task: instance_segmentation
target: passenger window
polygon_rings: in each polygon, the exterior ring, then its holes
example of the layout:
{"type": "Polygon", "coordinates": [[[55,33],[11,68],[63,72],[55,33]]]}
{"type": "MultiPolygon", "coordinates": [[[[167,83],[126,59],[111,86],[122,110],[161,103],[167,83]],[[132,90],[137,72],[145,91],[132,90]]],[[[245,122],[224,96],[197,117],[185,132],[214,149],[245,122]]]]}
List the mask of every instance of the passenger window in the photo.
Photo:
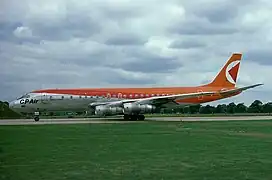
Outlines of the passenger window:
{"type": "Polygon", "coordinates": [[[73,97],[74,96],[70,96],[71,100],[73,97]]]}

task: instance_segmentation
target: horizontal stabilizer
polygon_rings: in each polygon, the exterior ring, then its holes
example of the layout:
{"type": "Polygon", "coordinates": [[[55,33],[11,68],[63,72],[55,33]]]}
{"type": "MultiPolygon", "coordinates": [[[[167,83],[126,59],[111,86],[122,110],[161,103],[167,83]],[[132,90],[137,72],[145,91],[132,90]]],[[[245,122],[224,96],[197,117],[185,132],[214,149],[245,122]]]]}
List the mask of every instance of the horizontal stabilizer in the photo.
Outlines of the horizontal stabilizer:
{"type": "Polygon", "coordinates": [[[237,88],[229,90],[220,91],[219,94],[223,96],[228,96],[234,94],[239,93],[246,90],[257,87],[262,85],[264,84],[256,84],[254,85],[244,87],[238,88],[237,88]]]}

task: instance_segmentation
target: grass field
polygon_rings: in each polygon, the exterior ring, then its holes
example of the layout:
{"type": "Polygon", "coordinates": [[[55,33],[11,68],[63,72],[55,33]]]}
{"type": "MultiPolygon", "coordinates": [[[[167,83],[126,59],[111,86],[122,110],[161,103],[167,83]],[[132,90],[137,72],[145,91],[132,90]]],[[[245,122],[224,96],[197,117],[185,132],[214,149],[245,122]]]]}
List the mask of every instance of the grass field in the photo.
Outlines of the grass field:
{"type": "Polygon", "coordinates": [[[174,122],[145,122],[126,124],[99,124],[20,126],[0,126],[0,179],[15,180],[37,180],[44,179],[56,180],[69,179],[73,180],[84,179],[127,179],[131,180],[140,179],[187,179],[228,180],[232,179],[243,180],[257,179],[272,180],[272,121],[251,121],[245,122],[232,121],[230,122],[186,122],[182,123],[174,122]]]}

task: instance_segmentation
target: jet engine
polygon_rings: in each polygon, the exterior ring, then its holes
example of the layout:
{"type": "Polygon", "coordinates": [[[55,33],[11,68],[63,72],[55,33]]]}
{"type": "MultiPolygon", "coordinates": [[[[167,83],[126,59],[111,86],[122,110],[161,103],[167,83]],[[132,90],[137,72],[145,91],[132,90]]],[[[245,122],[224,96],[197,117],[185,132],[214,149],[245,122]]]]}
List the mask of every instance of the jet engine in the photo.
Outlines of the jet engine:
{"type": "Polygon", "coordinates": [[[151,113],[155,111],[156,107],[152,105],[143,105],[132,103],[128,103],[124,104],[124,114],[136,114],[151,113]]]}
{"type": "Polygon", "coordinates": [[[110,115],[116,115],[123,114],[123,108],[121,107],[111,107],[102,105],[100,106],[96,106],[95,109],[95,115],[103,116],[110,115]]]}

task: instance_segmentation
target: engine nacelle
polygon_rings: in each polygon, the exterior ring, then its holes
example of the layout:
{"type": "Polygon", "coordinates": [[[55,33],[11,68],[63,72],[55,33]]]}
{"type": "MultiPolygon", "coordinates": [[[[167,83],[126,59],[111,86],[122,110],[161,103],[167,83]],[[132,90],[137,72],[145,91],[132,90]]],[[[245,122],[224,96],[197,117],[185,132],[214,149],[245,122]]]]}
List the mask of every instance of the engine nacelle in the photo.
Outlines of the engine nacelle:
{"type": "Polygon", "coordinates": [[[155,111],[156,107],[152,105],[143,105],[132,103],[128,103],[124,104],[124,114],[136,114],[151,113],[155,111]]]}
{"type": "Polygon", "coordinates": [[[95,115],[103,116],[108,115],[116,115],[123,114],[123,108],[121,107],[111,107],[100,105],[102,106],[96,106],[95,109],[95,115]]]}

